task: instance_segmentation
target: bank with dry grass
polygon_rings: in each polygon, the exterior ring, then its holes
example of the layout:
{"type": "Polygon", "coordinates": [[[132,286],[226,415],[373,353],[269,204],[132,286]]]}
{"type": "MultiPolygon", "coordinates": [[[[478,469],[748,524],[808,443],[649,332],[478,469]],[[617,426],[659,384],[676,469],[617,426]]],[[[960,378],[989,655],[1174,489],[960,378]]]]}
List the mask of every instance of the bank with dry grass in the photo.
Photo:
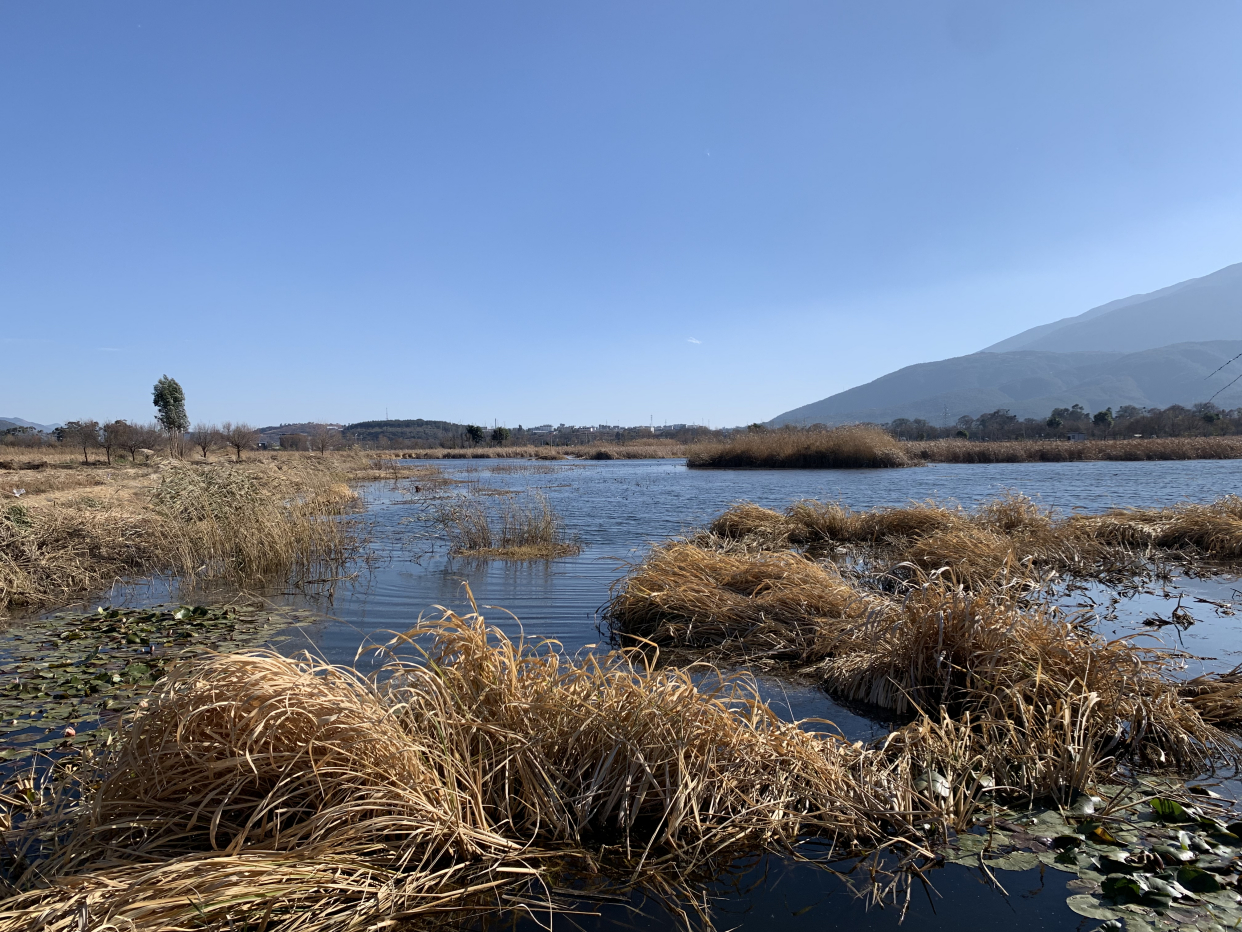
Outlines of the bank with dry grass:
{"type": "Polygon", "coordinates": [[[333,576],[335,569],[359,555],[363,541],[348,521],[339,520],[357,505],[348,482],[385,475],[384,467],[367,458],[350,454],[319,457],[303,454],[253,455],[243,463],[166,460],[100,469],[49,464],[40,469],[7,471],[15,490],[0,499],[0,612],[32,609],[67,602],[131,577],[162,573],[189,579],[225,579],[244,586],[275,577],[313,579],[333,576]]]}
{"type": "Polygon", "coordinates": [[[1107,461],[1157,461],[1242,458],[1242,436],[1218,436],[1214,437],[1182,437],[1093,440],[1074,442],[1059,440],[1028,440],[978,442],[956,439],[911,442],[903,444],[910,456],[926,462],[973,464],[982,463],[1072,462],[1107,461]]]}

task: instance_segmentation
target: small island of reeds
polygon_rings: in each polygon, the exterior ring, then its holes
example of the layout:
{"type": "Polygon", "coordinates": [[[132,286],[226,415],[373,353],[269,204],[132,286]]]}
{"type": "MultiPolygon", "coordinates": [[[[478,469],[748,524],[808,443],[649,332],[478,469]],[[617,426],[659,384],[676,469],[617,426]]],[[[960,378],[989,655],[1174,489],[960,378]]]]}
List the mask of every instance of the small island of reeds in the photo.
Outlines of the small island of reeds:
{"type": "Polygon", "coordinates": [[[477,495],[460,495],[438,504],[431,518],[448,536],[451,554],[471,557],[520,561],[543,560],[575,555],[581,551],[581,544],[566,532],[564,522],[543,493],[534,490],[523,495],[510,494],[493,497],[493,506],[477,495]]]}
{"type": "Polygon", "coordinates": [[[902,444],[881,428],[873,425],[851,425],[832,429],[818,430],[762,430],[743,433],[722,444],[703,443],[691,448],[686,465],[697,468],[878,468],[918,466],[921,462],[907,453],[902,444]]]}

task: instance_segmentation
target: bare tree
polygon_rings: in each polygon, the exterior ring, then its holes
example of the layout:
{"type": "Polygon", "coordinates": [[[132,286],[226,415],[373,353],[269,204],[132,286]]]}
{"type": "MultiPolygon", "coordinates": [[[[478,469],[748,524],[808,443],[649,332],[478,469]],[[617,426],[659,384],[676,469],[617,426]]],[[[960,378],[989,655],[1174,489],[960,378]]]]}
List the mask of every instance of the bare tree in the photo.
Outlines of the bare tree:
{"type": "Polygon", "coordinates": [[[204,460],[208,460],[211,450],[221,442],[221,431],[216,425],[199,423],[195,425],[189,436],[192,443],[199,449],[204,460]]]}
{"type": "Polygon", "coordinates": [[[324,424],[318,424],[311,428],[309,436],[311,448],[318,451],[322,455],[335,446],[340,433],[324,424]]]}
{"type": "Polygon", "coordinates": [[[226,443],[236,451],[237,462],[241,462],[243,450],[253,448],[258,436],[258,431],[250,425],[243,423],[233,424],[225,421],[220,427],[220,431],[226,443]]]}
{"type": "Polygon", "coordinates": [[[118,449],[125,449],[127,439],[132,428],[125,420],[116,420],[104,425],[102,429],[102,438],[100,444],[104,450],[108,464],[112,463],[113,452],[118,449]]]}
{"type": "Polygon", "coordinates": [[[99,430],[99,424],[92,419],[82,421],[71,421],[56,429],[55,433],[58,441],[83,449],[84,462],[89,465],[89,451],[99,447],[100,443],[99,430]]]}
{"type": "Polygon", "coordinates": [[[280,449],[285,450],[306,452],[309,448],[309,439],[306,434],[294,432],[281,435],[279,439],[280,449]]]}

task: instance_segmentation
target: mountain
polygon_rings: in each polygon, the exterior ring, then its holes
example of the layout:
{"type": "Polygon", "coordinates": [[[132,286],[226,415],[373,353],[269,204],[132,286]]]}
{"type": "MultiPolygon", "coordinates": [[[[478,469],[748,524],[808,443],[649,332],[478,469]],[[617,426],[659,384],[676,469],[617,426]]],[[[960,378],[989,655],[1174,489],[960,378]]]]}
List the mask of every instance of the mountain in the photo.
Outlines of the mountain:
{"type": "Polygon", "coordinates": [[[1165,346],[1176,343],[1242,339],[1242,263],[1237,263],[1206,276],[1182,282],[1160,290],[1117,300],[1075,316],[1032,328],[985,348],[982,352],[1002,353],[1022,350],[1060,352],[1093,350],[1131,352],[1165,346]]]}
{"type": "MultiPolygon", "coordinates": [[[[769,424],[837,424],[864,421],[884,423],[900,417],[951,424],[964,413],[973,416],[1003,408],[1020,417],[1044,417],[1055,407],[1069,407],[1077,402],[1092,411],[1129,404],[1148,408],[1205,401],[1242,371],[1242,360],[1207,378],[1216,369],[1242,352],[1242,340],[1179,344],[1127,354],[1099,352],[1059,353],[1039,352],[981,353],[907,367],[860,386],[780,415],[769,424]]],[[[1241,381],[1217,396],[1214,403],[1226,408],[1242,405],[1241,381]]]]}
{"type": "MultiPolygon", "coordinates": [[[[938,425],[1005,407],[1020,417],[1044,417],[1054,408],[1081,404],[1091,410],[1128,405],[1162,407],[1206,401],[1242,372],[1242,360],[1226,365],[1242,351],[1242,262],[1154,292],[1116,300],[1076,316],[1031,328],[974,354],[909,366],[862,385],[778,415],[768,424],[836,424],[866,421],[884,423],[899,418],[921,418],[938,425]]],[[[1223,408],[1242,405],[1242,380],[1213,398],[1223,408]]]]}
{"type": "Polygon", "coordinates": [[[0,431],[15,427],[23,426],[32,427],[37,430],[47,433],[55,429],[60,424],[46,425],[37,423],[11,416],[0,417],[0,431]]]}

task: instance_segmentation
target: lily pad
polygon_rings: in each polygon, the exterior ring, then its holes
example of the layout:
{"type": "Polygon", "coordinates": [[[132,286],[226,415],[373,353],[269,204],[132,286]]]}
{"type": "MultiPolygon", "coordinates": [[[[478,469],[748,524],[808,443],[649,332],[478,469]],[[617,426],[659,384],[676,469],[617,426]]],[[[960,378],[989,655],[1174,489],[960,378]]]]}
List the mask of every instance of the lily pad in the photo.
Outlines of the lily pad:
{"type": "Polygon", "coordinates": [[[1103,920],[1112,920],[1121,918],[1121,913],[1104,905],[1100,899],[1090,894],[1076,894],[1068,897],[1066,902],[1070,909],[1079,915],[1089,918],[1103,920]]]}

